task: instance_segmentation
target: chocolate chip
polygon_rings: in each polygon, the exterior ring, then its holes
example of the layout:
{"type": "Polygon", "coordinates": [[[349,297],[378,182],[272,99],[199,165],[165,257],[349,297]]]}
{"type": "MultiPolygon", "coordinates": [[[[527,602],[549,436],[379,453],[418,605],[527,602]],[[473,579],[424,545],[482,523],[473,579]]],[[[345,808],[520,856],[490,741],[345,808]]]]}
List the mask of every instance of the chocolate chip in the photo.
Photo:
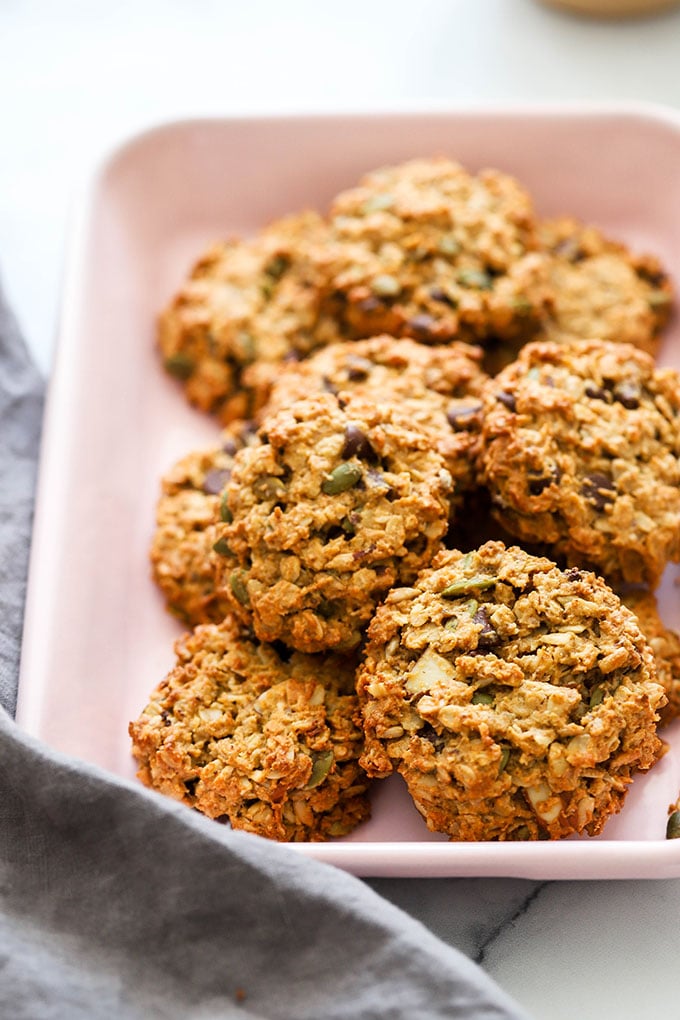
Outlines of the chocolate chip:
{"type": "Polygon", "coordinates": [[[374,366],[371,361],[356,355],[348,355],[345,361],[345,367],[347,372],[347,376],[350,381],[357,382],[366,380],[369,376],[374,366]]]}
{"type": "Polygon", "coordinates": [[[348,460],[355,456],[360,459],[371,461],[375,461],[377,458],[374,450],[367,436],[359,427],[350,422],[345,429],[345,441],[341,454],[342,460],[348,460]]]}
{"type": "Polygon", "coordinates": [[[567,579],[571,582],[577,582],[583,580],[583,573],[577,568],[570,568],[566,573],[567,579]]]}
{"type": "Polygon", "coordinates": [[[324,375],[322,378],[322,384],[324,391],[325,391],[333,395],[337,395],[338,391],[337,387],[332,383],[328,377],[324,375]]]}
{"type": "Polygon", "coordinates": [[[606,390],[589,383],[585,388],[585,395],[590,398],[608,402],[610,401],[611,397],[610,393],[606,390]]]}
{"type": "Polygon", "coordinates": [[[573,238],[565,238],[554,247],[554,253],[570,262],[577,262],[583,259],[585,256],[578,242],[573,238]]]}
{"type": "Polygon", "coordinates": [[[480,402],[475,404],[453,407],[449,408],[446,414],[447,420],[453,429],[466,429],[470,424],[473,417],[481,411],[482,406],[480,402]]]}
{"type": "Polygon", "coordinates": [[[448,305],[452,307],[457,306],[455,301],[441,286],[434,286],[429,290],[430,297],[434,300],[448,305]]]}
{"type": "Polygon", "coordinates": [[[423,313],[415,316],[408,321],[408,328],[417,336],[421,336],[428,337],[432,335],[433,330],[436,325],[436,321],[433,316],[423,313]]]}
{"type": "Polygon", "coordinates": [[[535,496],[539,495],[552,484],[558,484],[561,479],[561,471],[557,465],[553,465],[550,469],[548,474],[532,478],[528,481],[528,488],[530,495],[535,496]]]}
{"type": "Polygon", "coordinates": [[[239,448],[240,444],[236,445],[238,444],[232,439],[230,438],[225,440],[222,444],[222,450],[230,456],[234,456],[239,448]]]}
{"type": "Polygon", "coordinates": [[[637,268],[637,273],[640,277],[648,282],[653,286],[660,287],[667,283],[668,279],[668,275],[663,270],[643,265],[637,268]]]}
{"type": "Polygon", "coordinates": [[[231,476],[231,469],[216,470],[215,469],[207,473],[204,479],[202,488],[205,493],[211,495],[218,495],[224,488],[228,482],[231,476]]]}
{"type": "Polygon", "coordinates": [[[374,551],[376,547],[374,543],[370,543],[366,548],[354,551],[352,554],[352,560],[358,562],[370,555],[374,551]]]}
{"type": "Polygon", "coordinates": [[[478,636],[478,646],[484,648],[492,648],[499,644],[500,638],[497,632],[491,623],[486,606],[480,606],[472,618],[473,623],[481,626],[481,630],[478,636]]]}
{"type": "Polygon", "coordinates": [[[358,309],[365,313],[375,312],[379,310],[384,310],[386,306],[378,297],[371,295],[359,301],[357,305],[358,309]]]}
{"type": "Polygon", "coordinates": [[[614,390],[614,399],[621,404],[627,409],[637,409],[640,405],[640,388],[634,381],[624,381],[617,385],[614,390]]]}
{"type": "Polygon", "coordinates": [[[501,391],[496,394],[496,399],[509,409],[512,413],[516,411],[516,400],[514,395],[506,391],[501,391]]]}
{"type": "Polygon", "coordinates": [[[611,477],[599,472],[594,472],[583,480],[582,487],[582,492],[588,501],[592,503],[597,510],[601,511],[614,500],[616,490],[615,485],[611,477]]]}

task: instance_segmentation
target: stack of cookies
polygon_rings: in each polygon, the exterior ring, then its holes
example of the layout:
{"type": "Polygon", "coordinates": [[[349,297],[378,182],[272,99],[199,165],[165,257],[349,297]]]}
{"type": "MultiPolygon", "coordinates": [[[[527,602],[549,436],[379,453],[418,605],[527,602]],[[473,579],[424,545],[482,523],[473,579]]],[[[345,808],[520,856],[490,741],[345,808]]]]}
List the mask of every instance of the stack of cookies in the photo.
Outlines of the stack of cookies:
{"type": "Polygon", "coordinates": [[[171,610],[193,630],[177,643],[177,664],[130,729],[141,781],[231,825],[278,840],[318,840],[345,835],[369,816],[368,783],[398,771],[429,828],[459,840],[528,840],[597,833],[622,804],[635,772],[651,768],[665,750],[656,728],[680,713],[680,640],[659,619],[654,593],[667,562],[680,562],[680,377],[653,360],[673,300],[668,279],[655,257],[638,255],[574,219],[540,222],[522,185],[496,170],[473,175],[446,159],[431,159],[379,170],[336,199],[327,217],[308,212],[276,222],[251,239],[230,241],[208,251],[160,319],[159,343],[166,370],[182,383],[188,399],[219,422],[213,448],[189,453],[164,477],[151,553],[153,572],[171,610]]]}

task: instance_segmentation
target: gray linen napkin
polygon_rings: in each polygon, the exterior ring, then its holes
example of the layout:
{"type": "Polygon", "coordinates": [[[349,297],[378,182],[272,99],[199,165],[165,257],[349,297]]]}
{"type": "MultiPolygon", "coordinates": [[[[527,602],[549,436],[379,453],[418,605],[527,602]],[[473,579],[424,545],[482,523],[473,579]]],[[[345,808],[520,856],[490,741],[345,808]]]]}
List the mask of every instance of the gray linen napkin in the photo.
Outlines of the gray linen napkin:
{"type": "Polygon", "coordinates": [[[355,878],[255,836],[229,830],[161,796],[80,762],[58,755],[23,733],[8,715],[14,710],[35,468],[42,404],[42,386],[0,295],[0,699],[8,712],[0,708],[0,1016],[18,1020],[107,1020],[232,1017],[349,1020],[353,1018],[521,1018],[521,1012],[478,967],[355,878]]]}

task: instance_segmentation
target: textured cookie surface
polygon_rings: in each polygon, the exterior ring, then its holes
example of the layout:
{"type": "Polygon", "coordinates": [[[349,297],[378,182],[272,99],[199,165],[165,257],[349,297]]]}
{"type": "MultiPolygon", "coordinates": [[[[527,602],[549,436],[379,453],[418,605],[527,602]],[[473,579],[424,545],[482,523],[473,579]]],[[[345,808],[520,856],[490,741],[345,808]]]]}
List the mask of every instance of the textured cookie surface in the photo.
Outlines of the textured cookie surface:
{"type": "Polygon", "coordinates": [[[551,254],[550,281],[553,291],[552,307],[541,338],[559,341],[594,338],[634,344],[652,355],[656,354],[659,333],[668,320],[672,302],[672,292],[668,277],[657,259],[648,255],[636,256],[623,245],[607,238],[597,229],[570,218],[565,218],[540,223],[539,238],[542,246],[551,254]]]}
{"type": "Polygon", "coordinates": [[[223,620],[230,603],[225,594],[218,590],[215,583],[216,541],[215,524],[224,510],[221,494],[230,476],[234,456],[237,450],[254,440],[254,430],[249,423],[235,423],[222,433],[221,443],[207,449],[193,452],[179,460],[163,478],[156,514],[156,526],[150,550],[153,577],[165,596],[169,610],[190,626],[223,620]]]}
{"type": "Polygon", "coordinates": [[[383,333],[436,343],[456,339],[477,341],[490,336],[526,336],[537,326],[549,299],[546,257],[536,252],[535,224],[530,197],[512,177],[489,169],[474,177],[453,161],[441,158],[413,161],[375,171],[365,177],[357,187],[339,195],[331,208],[330,241],[324,252],[326,285],[344,333],[357,338],[383,333]]]}
{"type": "Polygon", "coordinates": [[[303,362],[287,367],[273,387],[267,411],[288,407],[296,400],[321,392],[357,394],[376,401],[388,401],[397,405],[413,424],[427,431],[442,454],[454,481],[455,495],[460,494],[473,486],[481,425],[481,394],[487,377],[480,367],[481,350],[469,344],[455,343],[444,346],[430,346],[407,339],[397,339],[385,335],[352,343],[337,343],[322,349],[303,362]]]}
{"type": "Polygon", "coordinates": [[[366,742],[362,763],[370,775],[383,776],[398,769],[429,827],[459,840],[509,840],[563,837],[575,832],[599,833],[608,817],[620,809],[634,771],[651,767],[662,751],[656,732],[657,710],[664,702],[663,688],[656,682],[652,655],[632,615],[599,577],[576,569],[561,571],[553,563],[499,543],[489,543],[474,553],[443,552],[412,588],[391,591],[371,623],[365,660],[359,671],[357,689],[362,705],[366,742]]]}
{"type": "Polygon", "coordinates": [[[665,625],[659,614],[656,597],[652,592],[641,590],[630,590],[623,593],[621,597],[623,602],[634,614],[640,628],[652,650],[654,655],[658,681],[663,685],[668,701],[660,711],[661,723],[666,725],[680,714],[680,636],[665,625]]]}
{"type": "Polygon", "coordinates": [[[158,338],[166,370],[183,382],[188,399],[205,412],[215,413],[223,422],[251,417],[267,399],[271,383],[285,359],[305,356],[313,348],[338,337],[334,324],[320,316],[316,273],[305,253],[308,246],[322,243],[327,231],[322,218],[311,212],[277,221],[251,239],[232,241],[212,247],[197,263],[191,274],[160,318],[158,338]]]}
{"type": "Polygon", "coordinates": [[[498,519],[508,531],[525,541],[547,543],[573,564],[588,563],[610,580],[656,585],[667,561],[680,559],[680,385],[675,370],[655,368],[652,358],[632,346],[593,340],[566,344],[536,343],[525,346],[518,359],[488,385],[485,401],[482,459],[483,476],[491,491],[498,519]]]}
{"type": "Polygon", "coordinates": [[[282,658],[274,647],[261,645],[229,619],[220,624],[200,627],[177,643],[177,665],[157,688],[140,717],[129,725],[141,781],[213,817],[229,821],[232,826],[280,841],[320,840],[345,834],[368,817],[367,778],[357,764],[363,739],[355,721],[354,663],[337,655],[318,659],[296,653],[282,658]]]}
{"type": "Polygon", "coordinates": [[[240,562],[236,571],[228,567],[223,583],[231,593],[236,611],[253,627],[261,640],[280,640],[301,651],[314,652],[330,648],[351,648],[356,646],[378,600],[394,584],[409,580],[433,558],[447,529],[453,481],[440,453],[433,449],[428,433],[415,428],[394,406],[325,394],[303,400],[264,419],[259,430],[260,444],[237,452],[226,497],[233,522],[218,525],[218,534],[240,562]]]}

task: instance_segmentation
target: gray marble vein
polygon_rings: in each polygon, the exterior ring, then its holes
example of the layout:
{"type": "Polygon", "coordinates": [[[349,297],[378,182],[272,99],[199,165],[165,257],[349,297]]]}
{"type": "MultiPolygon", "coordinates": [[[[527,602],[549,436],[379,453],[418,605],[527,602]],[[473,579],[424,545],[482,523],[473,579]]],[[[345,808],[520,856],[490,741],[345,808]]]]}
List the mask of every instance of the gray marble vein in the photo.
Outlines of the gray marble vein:
{"type": "Polygon", "coordinates": [[[372,879],[369,883],[373,889],[411,915],[416,917],[443,940],[459,949],[477,962],[484,964],[487,950],[529,907],[546,883],[517,879],[417,879],[406,882],[396,879],[372,879]]]}
{"type": "Polygon", "coordinates": [[[527,904],[524,911],[500,930],[496,938],[485,948],[484,967],[530,1014],[555,1020],[605,1020],[638,1020],[642,1017],[680,1018],[676,989],[680,946],[680,880],[649,881],[549,882],[527,904]]]}

